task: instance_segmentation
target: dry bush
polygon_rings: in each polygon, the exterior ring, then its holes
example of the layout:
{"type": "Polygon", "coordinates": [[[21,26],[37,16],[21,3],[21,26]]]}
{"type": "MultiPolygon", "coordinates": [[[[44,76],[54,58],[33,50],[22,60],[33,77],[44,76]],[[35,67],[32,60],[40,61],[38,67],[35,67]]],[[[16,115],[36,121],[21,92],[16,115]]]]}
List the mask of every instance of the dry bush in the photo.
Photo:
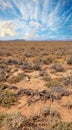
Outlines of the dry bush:
{"type": "Polygon", "coordinates": [[[10,106],[15,104],[17,100],[17,97],[15,93],[7,90],[3,91],[4,90],[0,90],[0,105],[6,107],[10,107],[10,106]]]}
{"type": "Polygon", "coordinates": [[[68,76],[70,77],[65,77],[63,80],[63,84],[66,86],[70,85],[71,87],[72,85],[72,76],[68,76]]]}
{"type": "Polygon", "coordinates": [[[52,57],[48,57],[46,58],[42,58],[40,59],[40,63],[48,65],[52,63],[53,60],[52,57]]]}
{"type": "Polygon", "coordinates": [[[36,63],[33,65],[33,70],[36,71],[40,71],[41,69],[40,64],[36,63]]]}
{"type": "Polygon", "coordinates": [[[56,72],[64,72],[65,70],[61,64],[58,63],[53,65],[52,64],[51,69],[52,69],[56,72]]]}
{"type": "Polygon", "coordinates": [[[60,86],[58,87],[62,86],[60,82],[57,80],[50,79],[52,80],[48,80],[48,82],[46,84],[47,87],[50,88],[58,86],[60,86]]]}
{"type": "Polygon", "coordinates": [[[26,121],[26,117],[21,115],[18,111],[17,113],[15,113],[7,115],[6,122],[6,124],[7,130],[22,130],[22,126],[24,126],[26,121]]]}
{"type": "Polygon", "coordinates": [[[58,113],[57,111],[54,107],[48,106],[43,106],[41,109],[41,114],[44,116],[49,116],[49,115],[53,117],[60,117],[59,111],[58,113]]]}
{"type": "Polygon", "coordinates": [[[6,59],[6,64],[9,65],[14,65],[18,64],[18,61],[15,59],[8,59],[7,61],[6,59]]]}
{"type": "Polygon", "coordinates": [[[68,65],[72,65],[72,56],[69,56],[67,59],[67,63],[68,65]]]}
{"type": "Polygon", "coordinates": [[[23,70],[32,70],[33,68],[31,64],[26,61],[24,61],[22,65],[19,67],[23,70]]]}
{"type": "Polygon", "coordinates": [[[46,85],[50,90],[52,94],[53,92],[53,95],[56,95],[56,98],[61,99],[62,96],[68,96],[72,94],[70,91],[69,91],[64,87],[62,85],[59,81],[55,80],[52,80],[48,82],[47,81],[46,85]]]}
{"type": "Polygon", "coordinates": [[[24,79],[25,75],[24,73],[19,73],[18,75],[10,77],[8,80],[9,83],[16,83],[24,79]]]}
{"type": "Polygon", "coordinates": [[[72,123],[62,122],[58,122],[60,123],[56,123],[56,124],[52,126],[50,130],[72,130],[72,123]]]}

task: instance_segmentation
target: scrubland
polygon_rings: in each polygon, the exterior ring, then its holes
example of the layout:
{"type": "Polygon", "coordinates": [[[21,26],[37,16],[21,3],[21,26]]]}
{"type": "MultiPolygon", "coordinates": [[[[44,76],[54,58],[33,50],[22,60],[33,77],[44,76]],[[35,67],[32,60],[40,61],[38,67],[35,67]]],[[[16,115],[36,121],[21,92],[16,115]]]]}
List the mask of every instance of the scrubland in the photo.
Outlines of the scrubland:
{"type": "Polygon", "coordinates": [[[72,42],[67,41],[67,42],[52,41],[50,42],[39,42],[13,41],[1,41],[0,44],[0,130],[72,130],[72,42]]]}

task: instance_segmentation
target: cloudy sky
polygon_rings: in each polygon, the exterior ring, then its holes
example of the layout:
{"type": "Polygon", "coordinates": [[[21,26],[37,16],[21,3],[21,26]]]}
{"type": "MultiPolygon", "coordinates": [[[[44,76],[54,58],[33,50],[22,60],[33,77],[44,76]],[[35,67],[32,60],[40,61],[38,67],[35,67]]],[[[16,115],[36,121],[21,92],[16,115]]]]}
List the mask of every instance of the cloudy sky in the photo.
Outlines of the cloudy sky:
{"type": "Polygon", "coordinates": [[[13,39],[17,39],[34,40],[72,40],[72,0],[0,0],[0,40],[13,39]]]}

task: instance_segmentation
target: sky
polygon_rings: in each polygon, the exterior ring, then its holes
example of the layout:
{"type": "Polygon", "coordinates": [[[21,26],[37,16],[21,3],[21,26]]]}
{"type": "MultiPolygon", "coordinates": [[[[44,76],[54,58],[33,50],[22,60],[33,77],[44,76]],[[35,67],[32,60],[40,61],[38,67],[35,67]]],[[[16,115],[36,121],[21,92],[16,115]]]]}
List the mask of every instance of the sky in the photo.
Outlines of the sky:
{"type": "Polygon", "coordinates": [[[0,40],[11,40],[16,39],[33,40],[72,40],[72,0],[0,0],[0,40]]]}

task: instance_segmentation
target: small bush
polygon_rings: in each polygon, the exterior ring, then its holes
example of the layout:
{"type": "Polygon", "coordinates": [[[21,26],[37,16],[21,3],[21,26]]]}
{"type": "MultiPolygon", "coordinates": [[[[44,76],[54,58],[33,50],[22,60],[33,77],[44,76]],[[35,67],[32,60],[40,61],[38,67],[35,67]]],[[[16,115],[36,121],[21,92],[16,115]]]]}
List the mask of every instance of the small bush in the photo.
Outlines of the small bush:
{"type": "Polygon", "coordinates": [[[67,64],[72,65],[72,56],[69,56],[67,59],[67,64]]]}
{"type": "Polygon", "coordinates": [[[7,65],[14,65],[18,64],[18,61],[15,59],[8,59],[6,62],[7,65]]]}
{"type": "Polygon", "coordinates": [[[16,83],[22,80],[24,80],[22,79],[26,76],[22,73],[17,74],[19,75],[13,76],[10,78],[8,80],[9,83],[16,83]]]}
{"type": "Polygon", "coordinates": [[[31,65],[31,64],[26,61],[24,61],[22,65],[19,67],[23,70],[32,70],[33,69],[31,65]]]}
{"type": "Polygon", "coordinates": [[[15,104],[16,100],[17,102],[17,97],[15,93],[7,90],[5,91],[0,91],[0,105],[2,106],[9,107],[14,104],[15,104]]]}
{"type": "Polygon", "coordinates": [[[72,130],[72,123],[60,122],[58,123],[56,123],[55,126],[54,124],[50,130],[72,130]]]}
{"type": "Polygon", "coordinates": [[[48,65],[52,63],[53,59],[50,57],[46,57],[48,58],[42,58],[40,59],[40,63],[48,65]]]}
{"type": "Polygon", "coordinates": [[[72,85],[72,76],[68,77],[65,77],[63,80],[63,84],[66,86],[70,85],[71,87],[72,85]]]}
{"type": "Polygon", "coordinates": [[[46,85],[46,86],[50,88],[58,86],[61,86],[61,83],[57,80],[51,80],[47,82],[46,85]]]}
{"type": "Polygon", "coordinates": [[[36,63],[33,67],[33,70],[38,71],[42,70],[41,69],[40,65],[36,63]]]}
{"type": "Polygon", "coordinates": [[[55,108],[48,106],[43,106],[45,107],[41,108],[41,112],[43,116],[45,116],[49,115],[53,117],[60,117],[60,115],[55,108]]]}
{"type": "Polygon", "coordinates": [[[64,72],[65,70],[61,64],[54,64],[54,66],[53,64],[51,68],[54,69],[55,72],[64,72]]]}
{"type": "Polygon", "coordinates": [[[19,112],[17,113],[9,114],[6,119],[7,125],[7,130],[21,130],[23,125],[24,125],[26,121],[26,117],[21,115],[19,112]]]}

